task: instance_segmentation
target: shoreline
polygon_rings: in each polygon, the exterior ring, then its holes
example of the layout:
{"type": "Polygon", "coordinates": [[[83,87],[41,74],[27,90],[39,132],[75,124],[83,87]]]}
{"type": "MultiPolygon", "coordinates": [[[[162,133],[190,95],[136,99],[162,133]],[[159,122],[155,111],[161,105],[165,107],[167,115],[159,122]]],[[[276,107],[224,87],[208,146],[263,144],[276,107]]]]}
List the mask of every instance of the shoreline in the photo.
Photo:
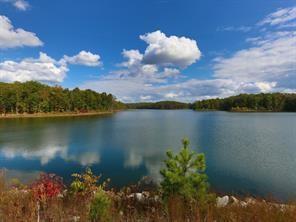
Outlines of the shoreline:
{"type": "Polygon", "coordinates": [[[112,111],[108,111],[90,112],[83,113],[71,112],[67,112],[49,113],[45,113],[23,114],[0,114],[0,120],[3,119],[14,119],[33,118],[43,118],[62,117],[74,117],[91,116],[95,116],[113,114],[120,111],[119,110],[116,110],[112,111]]]}

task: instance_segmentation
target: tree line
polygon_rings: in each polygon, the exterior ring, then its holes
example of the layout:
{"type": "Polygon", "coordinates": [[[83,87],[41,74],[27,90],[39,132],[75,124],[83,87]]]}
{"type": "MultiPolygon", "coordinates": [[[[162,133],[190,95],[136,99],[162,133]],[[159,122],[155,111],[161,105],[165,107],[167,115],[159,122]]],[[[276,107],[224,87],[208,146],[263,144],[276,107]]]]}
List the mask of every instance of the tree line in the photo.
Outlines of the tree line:
{"type": "Polygon", "coordinates": [[[218,99],[212,99],[197,101],[191,106],[195,110],[211,110],[234,111],[263,111],[282,112],[286,111],[287,112],[296,112],[296,94],[272,93],[260,94],[242,94],[222,99],[216,98],[218,99]]]}
{"type": "Polygon", "coordinates": [[[22,83],[18,82],[10,83],[0,83],[0,114],[13,113],[13,114],[26,113],[37,113],[60,112],[77,112],[100,111],[110,111],[123,108],[124,104],[117,101],[112,94],[102,93],[98,93],[89,89],[85,90],[80,90],[78,87],[72,90],[58,86],[50,86],[33,81],[22,83]]]}
{"type": "Polygon", "coordinates": [[[152,102],[136,103],[132,103],[126,104],[127,106],[127,108],[134,109],[186,109],[190,108],[190,104],[186,103],[179,102],[173,101],[162,101],[158,102],[152,102]]]}
{"type": "Polygon", "coordinates": [[[174,101],[146,102],[142,103],[134,103],[124,104],[116,100],[112,94],[102,93],[98,93],[89,89],[83,90],[76,88],[72,90],[58,86],[50,86],[34,81],[30,81],[23,83],[18,82],[10,83],[4,83],[0,82],[0,114],[13,113],[13,114],[26,113],[38,113],[61,112],[78,112],[101,111],[109,111],[123,109],[127,108],[132,109],[183,109],[206,110],[239,111],[267,111],[280,112],[284,111],[291,112],[296,112],[296,94],[275,93],[247,94],[242,94],[221,99],[220,98],[197,101],[191,104],[174,101]]]}

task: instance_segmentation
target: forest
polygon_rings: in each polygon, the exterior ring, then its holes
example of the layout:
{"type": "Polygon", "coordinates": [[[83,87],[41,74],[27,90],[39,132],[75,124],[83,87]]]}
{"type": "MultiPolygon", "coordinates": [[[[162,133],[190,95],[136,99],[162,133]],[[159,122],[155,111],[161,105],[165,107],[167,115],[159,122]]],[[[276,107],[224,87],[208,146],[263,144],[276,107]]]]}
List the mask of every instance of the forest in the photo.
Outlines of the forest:
{"type": "Polygon", "coordinates": [[[27,113],[31,114],[36,113],[63,112],[78,112],[101,111],[110,111],[124,108],[124,103],[118,102],[112,94],[102,93],[98,93],[89,89],[85,90],[80,90],[78,87],[72,90],[58,86],[50,86],[33,81],[22,83],[18,82],[10,83],[0,83],[0,114],[4,114],[8,113],[17,114],[27,113]]]}
{"type": "Polygon", "coordinates": [[[211,110],[232,111],[236,111],[240,112],[249,111],[286,112],[296,112],[296,94],[272,93],[260,94],[242,94],[222,99],[216,98],[218,99],[212,99],[197,101],[191,106],[195,110],[211,110]]]}

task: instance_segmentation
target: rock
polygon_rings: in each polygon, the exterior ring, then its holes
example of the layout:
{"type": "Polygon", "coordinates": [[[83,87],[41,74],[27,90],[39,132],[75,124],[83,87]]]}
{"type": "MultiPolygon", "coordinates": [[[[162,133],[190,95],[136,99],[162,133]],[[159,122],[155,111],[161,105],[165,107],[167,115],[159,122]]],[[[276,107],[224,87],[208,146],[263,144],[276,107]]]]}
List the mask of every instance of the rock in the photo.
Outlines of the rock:
{"type": "Polygon", "coordinates": [[[240,201],[240,205],[243,207],[246,207],[248,204],[244,201],[240,201]]]}
{"type": "Polygon", "coordinates": [[[78,216],[74,216],[73,219],[74,222],[76,222],[80,221],[80,217],[78,216]]]}
{"type": "Polygon", "coordinates": [[[135,195],[134,195],[136,200],[140,202],[144,201],[145,199],[144,195],[141,193],[135,193],[135,195]]]}
{"type": "Polygon", "coordinates": [[[134,198],[134,194],[131,194],[126,197],[129,199],[133,199],[134,198]]]}
{"type": "Polygon", "coordinates": [[[225,195],[227,196],[219,197],[217,197],[216,202],[216,204],[218,208],[227,206],[227,205],[229,202],[229,196],[225,195]]]}
{"type": "Polygon", "coordinates": [[[245,201],[247,204],[247,205],[252,204],[256,204],[256,200],[252,198],[246,198],[245,201]]]}
{"type": "Polygon", "coordinates": [[[229,197],[231,198],[231,202],[236,205],[239,204],[240,201],[235,197],[233,196],[229,197]]]}
{"type": "Polygon", "coordinates": [[[143,191],[142,194],[143,194],[145,198],[149,198],[150,194],[149,192],[145,191],[143,191]]]}
{"type": "Polygon", "coordinates": [[[155,195],[154,198],[154,202],[159,202],[160,201],[160,197],[157,195],[155,195]]]}
{"type": "Polygon", "coordinates": [[[142,202],[146,199],[145,195],[142,193],[133,193],[127,196],[128,199],[133,199],[137,201],[142,202]]]}

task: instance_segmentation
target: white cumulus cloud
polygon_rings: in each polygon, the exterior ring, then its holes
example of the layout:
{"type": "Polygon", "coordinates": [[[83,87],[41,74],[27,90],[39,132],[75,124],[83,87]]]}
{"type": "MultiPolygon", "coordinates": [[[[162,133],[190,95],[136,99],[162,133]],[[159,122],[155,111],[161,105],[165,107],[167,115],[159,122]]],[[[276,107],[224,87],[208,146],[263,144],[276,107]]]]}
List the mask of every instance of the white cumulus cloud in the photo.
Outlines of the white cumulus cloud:
{"type": "Polygon", "coordinates": [[[144,63],[150,64],[163,65],[170,65],[179,67],[184,68],[196,62],[201,57],[201,53],[197,45],[196,41],[185,37],[168,36],[160,31],[155,31],[155,32],[144,34],[139,37],[148,44],[148,46],[145,51],[143,59],[144,63]]]}
{"type": "Polygon", "coordinates": [[[180,75],[180,70],[179,70],[175,68],[169,68],[165,67],[163,71],[160,75],[160,77],[165,78],[172,77],[176,77],[180,75]]]}
{"type": "Polygon", "coordinates": [[[117,74],[122,77],[136,77],[149,78],[153,78],[156,73],[158,72],[158,68],[156,65],[148,64],[144,64],[142,63],[143,55],[138,51],[140,50],[135,50],[131,49],[133,50],[123,50],[122,55],[127,60],[118,65],[124,68],[124,69],[117,70],[113,72],[113,73],[117,74]]]}
{"type": "Polygon", "coordinates": [[[100,55],[96,54],[94,54],[88,51],[82,50],[77,55],[71,56],[67,56],[65,55],[63,59],[64,59],[64,61],[71,64],[75,64],[89,66],[101,66],[102,64],[102,62],[100,60],[100,55]]]}
{"type": "Polygon", "coordinates": [[[7,82],[12,82],[16,81],[23,82],[32,80],[37,81],[49,83],[61,83],[65,78],[69,69],[68,64],[78,64],[86,66],[97,66],[101,63],[99,59],[100,57],[87,51],[87,56],[83,57],[85,51],[81,51],[78,55],[72,57],[64,56],[61,60],[56,60],[52,58],[45,53],[41,52],[39,54],[39,58],[25,58],[19,61],[7,60],[0,62],[0,81],[7,82]],[[64,59],[69,58],[71,59],[64,59]]]}
{"type": "Polygon", "coordinates": [[[0,81],[9,82],[19,81],[22,82],[34,80],[45,82],[62,82],[65,77],[68,70],[67,66],[60,64],[55,60],[44,53],[40,52],[39,58],[35,59],[33,58],[27,58],[22,60],[18,62],[10,60],[5,61],[0,63],[0,81]]]}
{"type": "Polygon", "coordinates": [[[35,33],[26,31],[23,29],[19,28],[15,29],[11,23],[11,22],[6,16],[0,15],[0,49],[7,48],[11,48],[27,46],[39,46],[43,45],[42,41],[37,37],[35,33]]]}

